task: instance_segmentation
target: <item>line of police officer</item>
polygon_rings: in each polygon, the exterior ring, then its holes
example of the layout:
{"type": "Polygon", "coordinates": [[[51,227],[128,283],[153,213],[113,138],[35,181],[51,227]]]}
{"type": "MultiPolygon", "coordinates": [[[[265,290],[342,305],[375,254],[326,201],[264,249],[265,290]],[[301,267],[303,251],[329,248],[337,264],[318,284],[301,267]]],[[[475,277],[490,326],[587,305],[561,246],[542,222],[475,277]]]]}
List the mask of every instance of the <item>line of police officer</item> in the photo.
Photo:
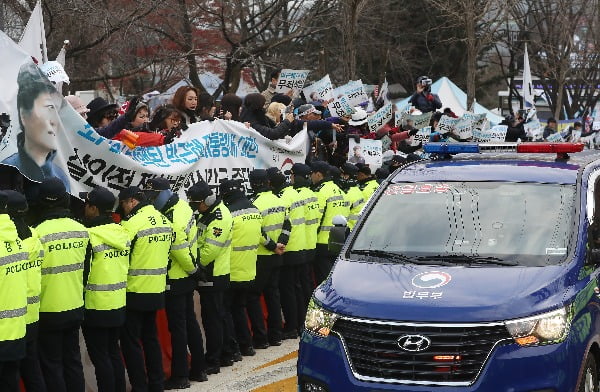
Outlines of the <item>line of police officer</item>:
{"type": "Polygon", "coordinates": [[[23,195],[13,191],[0,192],[0,265],[4,270],[0,275],[0,384],[10,391],[17,390],[19,372],[28,391],[84,391],[84,383],[78,337],[81,326],[89,355],[94,365],[99,391],[125,391],[125,375],[122,354],[133,391],[154,391],[188,388],[191,381],[206,381],[208,374],[218,374],[221,367],[255,354],[254,349],[281,344],[282,339],[298,337],[314,284],[326,278],[334,259],[326,249],[334,215],[344,215],[352,228],[364,203],[377,186],[368,169],[345,163],[339,174],[325,162],[315,162],[311,167],[295,163],[289,172],[291,183],[275,168],[251,171],[249,178],[253,193],[249,200],[241,181],[223,180],[219,186],[219,198],[203,180],[187,190],[188,203],[181,201],[164,178],[149,179],[143,188],[129,187],[119,193],[120,224],[114,223],[112,213],[116,198],[102,186],[80,195],[85,201],[85,226],[72,218],[69,208],[69,195],[60,179],[47,179],[40,185],[38,199],[43,213],[37,226],[28,228],[23,219],[27,204],[23,195]],[[165,382],[156,327],[156,312],[166,308],[172,348],[171,377],[165,382]],[[194,290],[199,290],[206,343],[206,355],[194,308],[194,290]],[[261,294],[267,306],[267,325],[260,304],[261,294]],[[192,359],[188,367],[188,349],[192,359]]]}

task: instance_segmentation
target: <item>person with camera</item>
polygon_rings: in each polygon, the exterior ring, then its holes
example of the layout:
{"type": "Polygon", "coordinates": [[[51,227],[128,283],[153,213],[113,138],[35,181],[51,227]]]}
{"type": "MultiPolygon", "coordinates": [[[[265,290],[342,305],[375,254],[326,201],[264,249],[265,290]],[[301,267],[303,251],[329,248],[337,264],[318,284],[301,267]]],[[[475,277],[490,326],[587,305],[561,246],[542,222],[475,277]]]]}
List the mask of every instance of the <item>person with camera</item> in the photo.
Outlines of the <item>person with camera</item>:
{"type": "Polygon", "coordinates": [[[416,84],[416,91],[410,99],[409,102],[410,104],[423,113],[431,112],[441,108],[442,104],[440,99],[437,94],[431,93],[431,89],[432,81],[428,76],[422,76],[417,79],[416,84]]]}

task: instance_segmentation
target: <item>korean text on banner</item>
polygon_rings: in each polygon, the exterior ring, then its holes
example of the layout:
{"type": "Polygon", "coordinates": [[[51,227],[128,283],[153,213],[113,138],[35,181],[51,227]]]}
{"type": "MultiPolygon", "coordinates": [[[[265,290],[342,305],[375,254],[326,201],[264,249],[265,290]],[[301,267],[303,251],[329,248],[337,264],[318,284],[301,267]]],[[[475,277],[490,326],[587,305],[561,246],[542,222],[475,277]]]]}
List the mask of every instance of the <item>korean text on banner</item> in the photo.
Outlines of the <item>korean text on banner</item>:
{"type": "Polygon", "coordinates": [[[328,106],[331,115],[335,117],[340,117],[347,116],[351,115],[354,111],[353,107],[349,103],[347,96],[341,96],[333,100],[328,106]]]}
{"type": "Polygon", "coordinates": [[[430,126],[422,128],[412,137],[411,146],[418,146],[420,143],[425,144],[429,142],[432,128],[430,126]]]}
{"type": "Polygon", "coordinates": [[[377,111],[376,113],[368,117],[368,125],[370,132],[376,132],[392,119],[393,113],[393,108],[392,103],[388,103],[377,111]]]}
{"type": "Polygon", "coordinates": [[[303,88],[304,95],[309,102],[314,101],[324,101],[329,100],[333,98],[333,87],[329,75],[326,75],[325,77],[309,86],[303,88]]]}
{"type": "Polygon", "coordinates": [[[364,163],[369,165],[372,173],[382,165],[382,159],[383,153],[381,140],[360,139],[360,143],[356,143],[354,139],[350,139],[349,144],[348,161],[355,164],[358,163],[364,163]]]}
{"type": "Polygon", "coordinates": [[[280,73],[275,90],[276,93],[280,93],[287,94],[290,90],[293,91],[293,95],[298,95],[304,86],[307,77],[310,72],[309,70],[299,70],[283,69],[280,73]]]}

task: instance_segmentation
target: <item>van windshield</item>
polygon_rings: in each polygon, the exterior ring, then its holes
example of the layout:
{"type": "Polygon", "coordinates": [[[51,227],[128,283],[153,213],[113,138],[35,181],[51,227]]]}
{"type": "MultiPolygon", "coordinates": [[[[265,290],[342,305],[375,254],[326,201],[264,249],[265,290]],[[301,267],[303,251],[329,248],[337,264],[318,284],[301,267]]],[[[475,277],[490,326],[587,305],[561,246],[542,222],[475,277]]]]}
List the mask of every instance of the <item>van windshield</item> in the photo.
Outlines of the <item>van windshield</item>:
{"type": "Polygon", "coordinates": [[[350,249],[353,258],[361,255],[372,256],[389,261],[426,263],[430,260],[445,263],[486,264],[536,266],[551,265],[564,261],[567,255],[574,211],[575,185],[498,182],[430,182],[426,183],[395,183],[388,186],[369,214],[356,237],[350,249]]]}

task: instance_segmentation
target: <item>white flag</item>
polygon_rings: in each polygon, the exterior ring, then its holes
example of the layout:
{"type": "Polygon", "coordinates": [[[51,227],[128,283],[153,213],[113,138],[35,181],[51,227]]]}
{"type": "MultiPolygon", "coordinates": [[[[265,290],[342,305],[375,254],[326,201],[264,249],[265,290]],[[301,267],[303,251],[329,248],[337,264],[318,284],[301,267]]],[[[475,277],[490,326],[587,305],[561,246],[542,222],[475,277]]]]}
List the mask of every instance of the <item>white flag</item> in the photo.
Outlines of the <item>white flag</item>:
{"type": "Polygon", "coordinates": [[[41,6],[41,1],[38,1],[32,13],[21,38],[19,44],[23,50],[36,59],[39,64],[44,64],[47,60],[47,54],[45,32],[41,6]]]}
{"type": "Polygon", "coordinates": [[[531,108],[535,106],[534,101],[534,95],[532,79],[528,57],[527,44],[525,44],[524,58],[523,81],[523,93],[524,107],[527,109],[531,108]]]}
{"type": "Polygon", "coordinates": [[[69,44],[69,40],[65,40],[62,47],[57,56],[55,60],[56,61],[62,65],[63,67],[64,68],[66,60],[66,48],[69,44]]]}

